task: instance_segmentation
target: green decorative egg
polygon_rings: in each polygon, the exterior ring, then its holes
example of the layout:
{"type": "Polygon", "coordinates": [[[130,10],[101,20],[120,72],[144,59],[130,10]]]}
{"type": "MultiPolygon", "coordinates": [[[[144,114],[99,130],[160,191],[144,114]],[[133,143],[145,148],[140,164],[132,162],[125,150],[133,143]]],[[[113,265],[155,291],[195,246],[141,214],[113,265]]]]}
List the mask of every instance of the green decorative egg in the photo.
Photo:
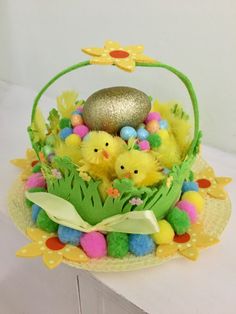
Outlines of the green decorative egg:
{"type": "Polygon", "coordinates": [[[102,130],[113,134],[118,132],[123,126],[130,126],[136,128],[142,123],[151,109],[151,102],[148,96],[141,91],[130,87],[112,87],[97,91],[86,100],[83,111],[83,118],[87,126],[92,130],[102,130]]]}

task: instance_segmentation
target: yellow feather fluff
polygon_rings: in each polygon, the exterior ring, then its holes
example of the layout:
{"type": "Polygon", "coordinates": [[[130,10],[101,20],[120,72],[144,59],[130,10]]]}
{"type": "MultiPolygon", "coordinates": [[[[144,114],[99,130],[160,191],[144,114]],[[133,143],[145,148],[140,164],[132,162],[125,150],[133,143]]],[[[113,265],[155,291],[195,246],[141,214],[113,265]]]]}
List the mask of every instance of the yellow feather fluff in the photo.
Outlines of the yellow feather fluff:
{"type": "Polygon", "coordinates": [[[164,178],[157,161],[152,154],[142,151],[134,150],[130,150],[119,155],[116,161],[115,166],[116,175],[120,179],[124,178],[128,178],[132,180],[137,187],[147,186],[151,186],[157,183],[164,178]]]}
{"type": "Polygon", "coordinates": [[[57,97],[57,106],[60,113],[64,118],[69,118],[71,117],[71,113],[76,110],[76,107],[79,106],[75,104],[77,100],[78,96],[78,94],[74,91],[66,91],[61,94],[61,95],[57,97]]]}
{"type": "Polygon", "coordinates": [[[80,149],[75,147],[67,146],[64,142],[60,141],[58,141],[55,146],[55,152],[57,156],[64,157],[66,156],[70,158],[74,164],[78,165],[80,160],[81,160],[81,156],[80,149]]]}

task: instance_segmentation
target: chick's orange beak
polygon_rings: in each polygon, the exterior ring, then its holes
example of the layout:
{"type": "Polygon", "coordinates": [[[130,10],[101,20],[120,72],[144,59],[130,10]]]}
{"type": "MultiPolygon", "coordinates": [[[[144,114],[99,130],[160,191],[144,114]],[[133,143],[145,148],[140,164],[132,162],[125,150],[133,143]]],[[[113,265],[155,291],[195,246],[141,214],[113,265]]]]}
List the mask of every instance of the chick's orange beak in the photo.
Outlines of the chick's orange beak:
{"type": "Polygon", "coordinates": [[[132,173],[128,172],[124,175],[125,178],[130,179],[131,178],[131,174],[132,173]]]}
{"type": "Polygon", "coordinates": [[[105,159],[108,159],[109,158],[109,154],[106,150],[102,150],[102,154],[105,159]]]}

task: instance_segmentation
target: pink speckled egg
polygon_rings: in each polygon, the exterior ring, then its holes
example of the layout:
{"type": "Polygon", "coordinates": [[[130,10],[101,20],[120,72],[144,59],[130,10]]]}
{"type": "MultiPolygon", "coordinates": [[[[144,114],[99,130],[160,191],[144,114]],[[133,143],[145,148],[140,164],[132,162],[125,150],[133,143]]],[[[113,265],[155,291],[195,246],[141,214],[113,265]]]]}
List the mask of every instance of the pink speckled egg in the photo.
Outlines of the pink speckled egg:
{"type": "Polygon", "coordinates": [[[195,223],[197,220],[197,211],[194,205],[187,201],[183,200],[181,201],[179,201],[176,206],[183,211],[185,211],[188,215],[190,219],[191,223],[195,223]]]}
{"type": "Polygon", "coordinates": [[[151,133],[156,133],[159,129],[159,125],[158,121],[154,120],[153,120],[149,122],[148,122],[146,126],[146,130],[151,133]]]}
{"type": "Polygon", "coordinates": [[[159,121],[161,120],[161,116],[160,113],[156,112],[150,112],[146,118],[145,121],[146,124],[149,122],[154,120],[159,121]]]}
{"type": "Polygon", "coordinates": [[[87,255],[91,258],[101,258],[107,255],[107,246],[105,237],[102,233],[94,231],[94,232],[87,233],[82,236],[80,240],[80,244],[83,249],[87,255]]]}
{"type": "Polygon", "coordinates": [[[71,119],[71,123],[73,127],[80,125],[81,125],[83,124],[83,120],[80,114],[76,114],[72,115],[71,119]]]}
{"type": "Polygon", "coordinates": [[[87,126],[83,125],[79,125],[77,126],[73,129],[73,133],[79,135],[81,139],[82,138],[85,137],[88,133],[89,132],[89,128],[87,126]]]}
{"type": "Polygon", "coordinates": [[[40,171],[39,173],[35,173],[31,175],[28,179],[26,183],[26,188],[29,189],[38,187],[42,188],[46,187],[46,183],[45,179],[40,171]]]}
{"type": "Polygon", "coordinates": [[[138,145],[139,145],[139,146],[142,151],[146,151],[150,150],[150,144],[147,140],[144,140],[140,141],[138,145]]]}

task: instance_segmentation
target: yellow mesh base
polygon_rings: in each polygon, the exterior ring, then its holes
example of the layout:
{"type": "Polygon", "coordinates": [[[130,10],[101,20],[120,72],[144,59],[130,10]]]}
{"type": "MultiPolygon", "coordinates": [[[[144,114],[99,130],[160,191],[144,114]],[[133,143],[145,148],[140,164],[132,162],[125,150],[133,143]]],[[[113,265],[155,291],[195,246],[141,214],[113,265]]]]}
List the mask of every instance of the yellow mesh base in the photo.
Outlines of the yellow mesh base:
{"type": "MultiPolygon", "coordinates": [[[[65,261],[63,262],[69,265],[75,267],[92,271],[110,272],[113,271],[130,271],[155,266],[174,258],[181,257],[178,254],[164,259],[157,258],[154,253],[143,257],[136,257],[129,253],[124,259],[118,259],[107,257],[99,260],[93,259],[86,263],[76,263],[65,261]]],[[[206,197],[205,200],[205,207],[202,218],[204,224],[205,232],[216,237],[220,237],[220,236],[227,224],[231,213],[231,203],[229,198],[222,200],[206,197]]],[[[31,217],[31,209],[26,206],[24,198],[24,188],[21,180],[19,177],[13,185],[9,193],[8,204],[9,213],[17,228],[26,235],[26,229],[33,225],[31,217]]],[[[209,165],[200,157],[198,157],[192,169],[196,174],[209,165]]]]}

